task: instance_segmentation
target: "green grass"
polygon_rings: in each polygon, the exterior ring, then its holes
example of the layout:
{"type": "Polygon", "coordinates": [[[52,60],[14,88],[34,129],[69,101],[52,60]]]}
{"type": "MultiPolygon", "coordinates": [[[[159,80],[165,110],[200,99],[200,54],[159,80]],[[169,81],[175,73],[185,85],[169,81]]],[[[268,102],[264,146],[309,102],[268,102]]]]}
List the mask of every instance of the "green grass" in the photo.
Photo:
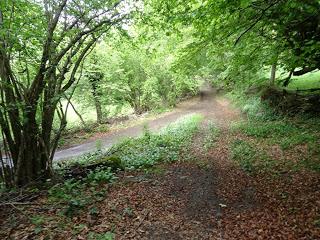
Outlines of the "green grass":
{"type": "MultiPolygon", "coordinates": [[[[87,125],[91,125],[95,123],[96,121],[96,110],[92,107],[85,108],[85,109],[75,102],[73,102],[73,104],[81,115],[87,124],[87,125]]],[[[71,129],[75,128],[84,127],[81,121],[80,121],[79,117],[71,106],[68,107],[67,118],[67,123],[68,121],[67,129],[71,129]]],[[[106,117],[110,118],[111,117],[119,116],[128,115],[133,113],[133,111],[129,106],[125,106],[119,110],[116,106],[107,106],[107,108],[103,111],[108,113],[106,117]]],[[[67,101],[62,102],[64,109],[67,105],[67,101]]]]}
{"type": "MultiPolygon", "coordinates": [[[[240,94],[234,94],[233,98],[236,102],[238,106],[247,116],[246,120],[234,123],[231,128],[235,134],[240,133],[246,135],[255,144],[238,143],[233,145],[233,156],[240,164],[243,168],[252,170],[257,162],[255,159],[260,159],[256,156],[257,152],[254,148],[263,150],[269,152],[272,147],[278,145],[286,156],[291,158],[292,154],[296,156],[298,162],[291,162],[286,159],[278,159],[286,169],[293,169],[297,170],[302,167],[316,171],[320,171],[320,152],[319,148],[320,142],[320,122],[318,117],[306,114],[302,114],[291,117],[277,114],[269,107],[261,102],[258,96],[249,98],[240,94]]],[[[264,162],[268,167],[270,161],[264,162]]],[[[258,165],[264,165],[262,160],[258,165]]]]}
{"type": "Polygon", "coordinates": [[[150,167],[160,162],[168,162],[177,161],[182,150],[187,148],[192,141],[192,137],[198,129],[200,121],[202,120],[202,116],[198,115],[191,115],[183,118],[161,130],[159,133],[152,133],[146,129],[144,135],[139,138],[129,138],[112,147],[109,151],[110,153],[118,156],[127,169],[137,169],[150,167]]]}
{"type": "Polygon", "coordinates": [[[231,143],[231,158],[237,162],[239,162],[238,163],[242,169],[248,173],[255,173],[259,171],[264,171],[269,170],[274,166],[275,162],[269,157],[265,151],[256,149],[256,146],[244,140],[237,139],[231,143]]]}
{"type": "Polygon", "coordinates": [[[283,119],[284,120],[270,121],[260,121],[254,120],[242,122],[235,123],[232,127],[233,131],[238,131],[243,133],[248,136],[253,137],[260,139],[267,139],[270,144],[278,144],[283,150],[288,149],[301,144],[307,144],[311,146],[316,143],[319,138],[319,132],[314,131],[313,127],[309,126],[300,126],[295,125],[287,120],[283,119]]]}
{"type": "Polygon", "coordinates": [[[271,144],[279,144],[283,150],[288,149],[301,144],[308,144],[310,147],[318,141],[320,134],[320,122],[318,118],[314,116],[300,115],[293,117],[295,118],[280,115],[264,103],[262,103],[259,97],[255,96],[247,98],[246,96],[239,94],[238,95],[234,94],[233,98],[236,102],[238,106],[247,117],[247,120],[238,122],[232,125],[232,130],[236,132],[240,132],[250,137],[261,139],[266,139],[271,144]]]}
{"type": "Polygon", "coordinates": [[[320,88],[320,71],[316,71],[318,72],[313,72],[297,77],[293,77],[288,87],[288,89],[293,90],[305,90],[309,89],[320,88]]]}
{"type": "Polygon", "coordinates": [[[272,121],[268,122],[264,121],[250,120],[252,121],[247,121],[238,123],[233,125],[233,130],[238,130],[244,133],[248,136],[250,136],[258,138],[271,138],[286,137],[292,134],[300,132],[299,131],[299,129],[291,124],[281,121],[272,121]]]}
{"type": "Polygon", "coordinates": [[[205,136],[204,141],[204,148],[206,151],[213,147],[218,138],[220,134],[220,129],[212,122],[210,122],[208,128],[208,130],[205,136]]]}

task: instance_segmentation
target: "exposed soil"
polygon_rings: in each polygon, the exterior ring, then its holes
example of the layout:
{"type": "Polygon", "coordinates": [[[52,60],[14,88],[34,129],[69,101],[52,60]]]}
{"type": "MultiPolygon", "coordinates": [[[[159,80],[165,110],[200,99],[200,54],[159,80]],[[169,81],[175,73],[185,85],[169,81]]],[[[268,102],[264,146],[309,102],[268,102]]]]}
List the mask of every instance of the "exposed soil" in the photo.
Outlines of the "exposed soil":
{"type": "Polygon", "coordinates": [[[203,100],[196,98],[186,101],[178,105],[172,112],[163,114],[157,118],[152,120],[147,120],[144,122],[134,126],[109,132],[105,134],[97,134],[91,138],[85,143],[71,147],[71,148],[61,150],[56,152],[54,160],[61,160],[79,156],[89,152],[96,151],[97,141],[100,141],[102,149],[107,149],[125,137],[136,137],[142,134],[144,126],[148,126],[151,131],[156,131],[184,116],[195,113],[198,113],[204,115],[206,119],[214,120],[224,125],[226,124],[225,120],[229,121],[235,113],[234,110],[228,109],[228,102],[224,98],[214,97],[216,94],[213,89],[208,96],[207,94],[203,100]]]}
{"type": "MultiPolygon", "coordinates": [[[[172,121],[178,117],[191,113],[200,113],[206,116],[200,131],[195,137],[191,148],[182,153],[181,161],[171,164],[162,164],[149,173],[141,172],[124,172],[120,174],[117,183],[110,187],[107,197],[97,205],[100,213],[94,219],[89,217],[87,212],[73,218],[73,224],[83,224],[87,226],[75,236],[70,229],[63,231],[47,226],[54,239],[86,239],[88,232],[104,233],[110,231],[114,232],[117,239],[183,240],[188,239],[267,239],[320,239],[320,191],[319,187],[320,181],[319,174],[305,170],[289,173],[284,173],[278,176],[266,173],[251,175],[244,172],[230,157],[230,142],[240,137],[229,131],[230,122],[240,119],[239,112],[231,107],[229,102],[224,97],[209,96],[201,102],[187,105],[181,111],[150,122],[150,126],[154,131],[161,125],[172,121]],[[203,147],[204,137],[208,130],[208,124],[211,120],[221,127],[220,137],[207,152],[203,147]]],[[[13,239],[34,239],[33,229],[28,223],[10,231],[13,239]],[[23,238],[29,234],[30,238],[23,238]]],[[[140,127],[126,129],[127,133],[137,133],[141,131],[140,127]]]]}

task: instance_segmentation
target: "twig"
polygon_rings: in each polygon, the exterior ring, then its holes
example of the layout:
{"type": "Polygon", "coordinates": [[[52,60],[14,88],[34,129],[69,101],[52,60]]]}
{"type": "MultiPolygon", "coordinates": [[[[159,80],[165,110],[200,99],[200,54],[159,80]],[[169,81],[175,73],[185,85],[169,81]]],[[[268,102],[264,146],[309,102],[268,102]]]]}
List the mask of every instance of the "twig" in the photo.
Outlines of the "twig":
{"type": "Polygon", "coordinates": [[[282,0],[278,0],[280,1],[277,1],[273,3],[266,8],[262,10],[261,9],[261,14],[247,29],[242,33],[240,35],[235,42],[234,46],[235,45],[237,45],[237,44],[243,36],[247,33],[253,28],[257,25],[264,16],[267,11],[274,6],[280,2],[282,0]]]}
{"type": "Polygon", "coordinates": [[[9,205],[13,207],[14,209],[15,207],[15,205],[40,205],[40,203],[26,202],[7,202],[3,203],[0,203],[0,206],[7,206],[9,205]]]}
{"type": "Polygon", "coordinates": [[[143,216],[138,224],[136,228],[136,230],[139,229],[142,224],[146,218],[149,214],[149,211],[147,211],[143,216]]]}

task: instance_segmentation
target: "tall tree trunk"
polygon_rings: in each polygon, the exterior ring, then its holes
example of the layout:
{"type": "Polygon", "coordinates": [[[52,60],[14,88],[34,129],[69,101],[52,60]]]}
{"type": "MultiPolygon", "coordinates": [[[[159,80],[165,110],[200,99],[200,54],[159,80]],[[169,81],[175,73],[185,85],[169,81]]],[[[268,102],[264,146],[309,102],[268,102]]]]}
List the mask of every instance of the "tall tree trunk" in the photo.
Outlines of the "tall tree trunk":
{"type": "Polygon", "coordinates": [[[47,150],[49,146],[46,146],[40,133],[39,132],[39,127],[36,121],[36,107],[31,107],[26,111],[25,116],[26,120],[23,126],[23,131],[22,131],[18,157],[16,166],[15,167],[15,177],[14,181],[17,186],[22,186],[33,181],[38,181],[50,177],[52,173],[49,164],[49,155],[47,150]]]}
{"type": "Polygon", "coordinates": [[[271,71],[270,80],[270,84],[272,87],[275,83],[276,75],[277,64],[275,63],[273,65],[272,63],[271,71]]]}
{"type": "Polygon", "coordinates": [[[99,87],[99,82],[100,84],[102,77],[103,79],[103,74],[99,72],[96,72],[91,76],[89,78],[91,85],[92,93],[94,101],[97,117],[97,123],[101,124],[103,122],[103,118],[102,105],[100,99],[101,95],[99,87]]]}
{"type": "Polygon", "coordinates": [[[98,97],[94,97],[95,106],[96,110],[97,118],[97,123],[101,124],[103,122],[103,118],[102,107],[100,100],[98,97]]]}

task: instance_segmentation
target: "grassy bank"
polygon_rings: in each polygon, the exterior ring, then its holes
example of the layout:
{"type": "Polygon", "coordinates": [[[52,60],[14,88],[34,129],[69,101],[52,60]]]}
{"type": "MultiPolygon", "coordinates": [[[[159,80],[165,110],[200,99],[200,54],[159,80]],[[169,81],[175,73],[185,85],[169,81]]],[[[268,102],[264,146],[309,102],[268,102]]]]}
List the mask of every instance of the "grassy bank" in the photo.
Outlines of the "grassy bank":
{"type": "Polygon", "coordinates": [[[318,147],[320,144],[320,122],[318,117],[310,115],[302,114],[293,116],[281,115],[272,109],[257,96],[252,96],[248,97],[244,95],[234,93],[229,95],[245,115],[245,120],[232,124],[232,130],[234,134],[238,135],[238,139],[234,140],[232,147],[232,158],[238,162],[244,169],[250,172],[257,171],[271,171],[282,172],[298,170],[302,168],[314,171],[320,171],[320,152],[318,147]]]}

